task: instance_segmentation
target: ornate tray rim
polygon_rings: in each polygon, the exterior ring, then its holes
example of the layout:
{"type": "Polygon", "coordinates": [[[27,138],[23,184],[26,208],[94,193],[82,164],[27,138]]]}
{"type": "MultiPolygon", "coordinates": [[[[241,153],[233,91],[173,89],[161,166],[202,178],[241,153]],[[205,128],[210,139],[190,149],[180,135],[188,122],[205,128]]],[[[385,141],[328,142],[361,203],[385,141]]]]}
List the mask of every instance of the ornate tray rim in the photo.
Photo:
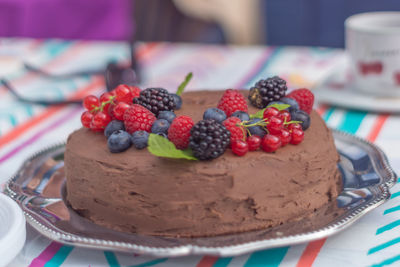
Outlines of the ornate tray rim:
{"type": "Polygon", "coordinates": [[[339,232],[350,226],[360,218],[385,202],[390,198],[390,194],[389,190],[396,182],[397,176],[390,165],[386,156],[380,148],[374,144],[366,140],[348,133],[332,129],[333,134],[352,139],[370,147],[377,153],[383,164],[383,168],[387,175],[381,183],[376,185],[382,190],[382,193],[372,201],[362,204],[337,222],[330,223],[326,226],[314,231],[293,235],[262,240],[252,241],[229,246],[213,247],[194,245],[189,244],[169,247],[153,247],[130,243],[93,238],[82,237],[78,235],[64,232],[45,220],[44,223],[38,221],[27,208],[22,205],[25,195],[20,195],[11,189],[11,185],[25,165],[35,158],[44,154],[54,151],[65,146],[65,142],[52,145],[34,154],[26,160],[19,170],[7,181],[4,192],[15,200],[23,210],[28,223],[35,229],[46,237],[61,243],[82,247],[125,252],[131,252],[159,257],[171,257],[191,255],[211,255],[224,257],[229,256],[235,256],[259,250],[297,244],[316,240],[330,236],[339,232]]]}

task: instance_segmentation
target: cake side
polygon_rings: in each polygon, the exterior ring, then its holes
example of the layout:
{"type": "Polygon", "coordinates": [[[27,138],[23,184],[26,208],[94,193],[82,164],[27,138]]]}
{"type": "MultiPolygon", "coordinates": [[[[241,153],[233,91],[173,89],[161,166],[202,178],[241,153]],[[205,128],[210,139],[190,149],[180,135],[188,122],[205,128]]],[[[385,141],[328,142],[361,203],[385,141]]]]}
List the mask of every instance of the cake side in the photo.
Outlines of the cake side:
{"type": "MultiPolygon", "coordinates": [[[[312,123],[300,145],[288,145],[273,153],[257,151],[248,154],[244,157],[238,157],[229,152],[212,161],[200,161],[196,162],[155,157],[146,150],[130,149],[122,153],[112,154],[107,148],[104,135],[81,129],[70,135],[67,143],[65,155],[67,182],[67,200],[76,211],[96,223],[117,230],[152,235],[179,236],[208,236],[240,232],[265,228],[300,219],[312,215],[314,211],[329,203],[334,204],[340,188],[340,176],[336,164],[339,159],[330,131],[316,112],[312,112],[311,117],[312,123]]],[[[184,94],[183,108],[175,113],[191,116],[195,121],[199,120],[205,108],[215,106],[223,91],[197,91],[184,94]]],[[[254,113],[255,109],[248,111],[254,113]]]]}

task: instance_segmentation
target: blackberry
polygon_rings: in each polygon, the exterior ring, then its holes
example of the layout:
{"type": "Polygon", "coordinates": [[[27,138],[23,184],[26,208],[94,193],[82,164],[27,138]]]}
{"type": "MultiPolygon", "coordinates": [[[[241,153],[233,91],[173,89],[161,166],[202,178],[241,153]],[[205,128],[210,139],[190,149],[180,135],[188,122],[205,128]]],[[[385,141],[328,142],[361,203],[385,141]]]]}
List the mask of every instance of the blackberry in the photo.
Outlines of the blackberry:
{"type": "Polygon", "coordinates": [[[230,141],[230,132],[221,124],[213,120],[201,120],[193,126],[190,132],[191,134],[189,141],[189,146],[192,150],[195,157],[201,160],[207,160],[214,159],[218,157],[223,154],[229,145],[230,141]]]}
{"type": "Polygon", "coordinates": [[[157,117],[160,111],[172,111],[175,109],[176,105],[174,101],[174,97],[165,89],[161,88],[148,88],[142,91],[141,90],[139,97],[133,99],[133,103],[138,104],[153,112],[157,117]]]}
{"type": "Polygon", "coordinates": [[[265,108],[270,102],[279,100],[285,96],[287,90],[286,81],[275,75],[274,77],[263,80],[258,81],[250,90],[248,98],[253,106],[260,108],[265,108]]]}

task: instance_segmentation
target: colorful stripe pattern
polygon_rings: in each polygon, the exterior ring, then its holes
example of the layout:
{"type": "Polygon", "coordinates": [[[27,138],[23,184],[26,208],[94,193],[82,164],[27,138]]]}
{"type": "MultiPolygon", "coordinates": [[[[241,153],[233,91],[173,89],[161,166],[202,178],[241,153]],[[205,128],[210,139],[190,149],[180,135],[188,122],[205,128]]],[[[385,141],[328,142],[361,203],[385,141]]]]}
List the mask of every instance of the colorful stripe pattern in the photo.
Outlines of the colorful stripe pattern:
{"type": "MultiPolygon", "coordinates": [[[[384,266],[400,262],[399,250],[400,242],[398,215],[400,211],[400,187],[395,185],[391,200],[381,208],[375,210],[367,216],[363,222],[352,226],[351,230],[330,238],[314,241],[307,244],[254,252],[243,256],[222,258],[207,256],[203,257],[195,256],[169,259],[165,258],[159,259],[150,257],[106,251],[97,251],[67,246],[48,240],[28,228],[30,235],[25,247],[16,260],[30,266],[196,266],[200,267],[251,266],[335,266],[338,262],[347,265],[365,265],[384,266]],[[355,247],[350,242],[367,235],[369,241],[361,242],[362,246],[355,247]]],[[[137,51],[144,79],[144,86],[155,85],[174,90],[188,70],[194,71],[195,76],[188,89],[203,88],[248,88],[259,79],[272,75],[278,75],[287,79],[291,87],[309,86],[317,83],[331,71],[333,66],[341,59],[343,54],[340,50],[283,47],[255,48],[221,47],[197,45],[180,45],[154,43],[139,45],[137,51]]],[[[0,88],[0,179],[5,179],[15,172],[26,157],[48,144],[64,140],[70,131],[80,127],[79,118],[82,108],[70,106],[46,107],[34,106],[17,102],[4,88],[0,88]]],[[[0,55],[25,54],[32,65],[40,66],[50,72],[60,73],[82,69],[91,69],[102,68],[109,61],[124,61],[128,56],[127,46],[121,43],[64,42],[52,40],[47,41],[21,40],[0,40],[0,55]]],[[[384,114],[379,115],[324,106],[319,106],[318,110],[328,125],[368,139],[381,145],[399,170],[400,164],[400,155],[395,148],[400,143],[396,134],[400,129],[400,116],[384,114]]],[[[21,93],[31,97],[47,97],[80,98],[89,93],[100,94],[104,87],[102,77],[81,77],[73,80],[56,82],[47,80],[40,76],[19,68],[5,76],[21,93]],[[44,90],[45,86],[55,90],[44,90]]],[[[0,184],[6,180],[0,180],[0,184]]]]}

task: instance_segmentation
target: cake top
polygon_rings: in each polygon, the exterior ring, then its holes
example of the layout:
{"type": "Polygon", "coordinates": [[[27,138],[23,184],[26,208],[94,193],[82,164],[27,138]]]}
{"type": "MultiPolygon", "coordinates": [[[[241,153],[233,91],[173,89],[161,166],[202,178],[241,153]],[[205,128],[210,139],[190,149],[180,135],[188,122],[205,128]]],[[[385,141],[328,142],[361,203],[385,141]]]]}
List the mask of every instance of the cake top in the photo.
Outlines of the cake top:
{"type": "Polygon", "coordinates": [[[110,92],[106,92],[98,98],[92,94],[84,98],[83,104],[86,109],[81,116],[82,125],[94,132],[104,132],[104,139],[111,153],[117,153],[127,150],[132,146],[137,149],[143,149],[147,147],[149,152],[158,157],[177,158],[192,160],[212,160],[227,152],[229,148],[236,156],[244,156],[250,151],[261,150],[271,153],[288,144],[297,145],[303,141],[305,132],[310,125],[310,115],[314,100],[312,92],[306,88],[296,89],[286,95],[287,88],[286,81],[277,76],[258,81],[249,91],[232,89],[227,89],[223,94],[216,107],[208,107],[200,114],[186,114],[178,115],[174,112],[180,109],[185,100],[181,95],[192,76],[191,72],[179,87],[175,95],[162,88],[149,88],[142,90],[137,86],[120,85],[110,92]],[[247,101],[244,94],[248,94],[247,101]]]}

